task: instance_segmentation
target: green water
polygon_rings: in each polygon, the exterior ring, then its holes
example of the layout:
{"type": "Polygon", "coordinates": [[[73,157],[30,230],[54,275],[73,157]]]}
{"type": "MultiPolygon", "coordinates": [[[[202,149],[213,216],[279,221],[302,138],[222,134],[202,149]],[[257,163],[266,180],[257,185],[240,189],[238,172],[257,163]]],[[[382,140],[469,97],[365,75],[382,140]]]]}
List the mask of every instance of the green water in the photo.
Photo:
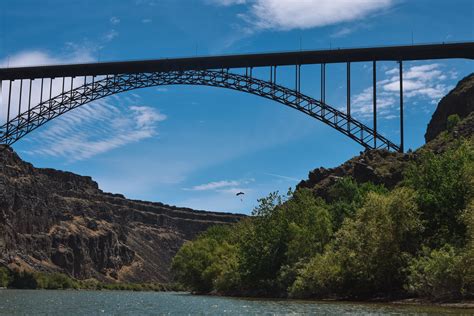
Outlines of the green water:
{"type": "Polygon", "coordinates": [[[299,315],[303,314],[318,315],[435,315],[474,315],[474,310],[450,309],[427,307],[397,306],[382,304],[364,304],[333,302],[322,302],[238,299],[206,296],[196,296],[180,293],[138,292],[104,291],[58,291],[24,290],[0,290],[0,315],[299,315]]]}

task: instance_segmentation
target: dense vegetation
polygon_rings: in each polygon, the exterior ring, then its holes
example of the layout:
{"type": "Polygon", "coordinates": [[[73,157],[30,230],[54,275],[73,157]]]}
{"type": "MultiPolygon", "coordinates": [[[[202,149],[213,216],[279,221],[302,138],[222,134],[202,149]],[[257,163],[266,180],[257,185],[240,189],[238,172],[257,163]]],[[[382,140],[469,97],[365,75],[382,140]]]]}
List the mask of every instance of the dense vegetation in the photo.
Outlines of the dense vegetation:
{"type": "Polygon", "coordinates": [[[474,150],[472,141],[456,141],[452,147],[440,155],[421,150],[405,173],[404,181],[391,191],[371,183],[359,184],[350,178],[342,178],[331,187],[328,198],[324,200],[306,189],[290,192],[284,196],[274,193],[260,200],[252,216],[232,226],[212,227],[195,240],[185,243],[173,260],[173,267],[177,280],[191,290],[200,293],[217,292],[221,294],[292,297],[317,297],[354,298],[418,296],[438,300],[469,298],[474,296],[474,150]]]}
{"type": "Polygon", "coordinates": [[[78,280],[61,273],[48,273],[21,271],[11,271],[4,267],[0,267],[0,287],[8,288],[21,289],[76,289],[99,290],[115,290],[138,291],[160,291],[181,290],[181,286],[170,284],[166,285],[157,283],[108,283],[100,282],[96,279],[78,280]]]}

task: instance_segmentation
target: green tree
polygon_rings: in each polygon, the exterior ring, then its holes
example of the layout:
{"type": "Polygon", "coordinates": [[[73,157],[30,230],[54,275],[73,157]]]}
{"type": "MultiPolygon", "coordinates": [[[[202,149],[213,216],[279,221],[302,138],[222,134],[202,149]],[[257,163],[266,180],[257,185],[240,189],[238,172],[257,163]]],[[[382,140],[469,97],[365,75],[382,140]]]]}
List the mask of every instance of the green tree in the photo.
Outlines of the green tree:
{"type": "Polygon", "coordinates": [[[285,255],[287,248],[286,235],[286,223],[280,220],[279,211],[284,199],[275,191],[267,197],[260,199],[259,204],[253,212],[253,217],[239,228],[239,264],[243,287],[247,289],[258,289],[269,292],[275,290],[276,286],[275,282],[277,274],[285,259],[285,255]]]}
{"type": "Polygon", "coordinates": [[[374,293],[389,293],[401,288],[404,281],[403,267],[406,263],[407,255],[403,255],[412,235],[419,231],[421,227],[414,193],[411,189],[399,188],[388,194],[383,194],[372,192],[368,194],[362,207],[356,211],[355,218],[346,218],[334,241],[324,254],[315,256],[301,271],[290,291],[293,296],[315,296],[326,295],[334,291],[337,295],[345,295],[357,297],[369,296],[374,293]]]}
{"type": "Polygon", "coordinates": [[[425,247],[422,254],[418,257],[411,260],[408,269],[408,279],[405,288],[411,293],[437,300],[459,299],[464,296],[466,288],[465,280],[466,276],[463,261],[463,256],[458,253],[451,245],[447,245],[437,250],[431,250],[425,247]]]}
{"type": "Polygon", "coordinates": [[[11,276],[9,271],[8,269],[4,267],[0,267],[0,287],[8,287],[9,284],[11,280],[11,276]]]}
{"type": "Polygon", "coordinates": [[[292,265],[299,261],[305,261],[316,254],[321,253],[324,249],[325,245],[329,242],[332,236],[332,220],[326,203],[320,198],[315,198],[312,192],[306,188],[301,190],[296,191],[292,198],[281,208],[282,215],[280,217],[286,221],[288,234],[287,241],[286,264],[292,265]]]}
{"type": "Polygon", "coordinates": [[[466,226],[461,219],[461,215],[473,193],[474,187],[474,152],[472,143],[467,141],[441,154],[435,154],[431,152],[423,152],[417,161],[411,164],[406,173],[405,178],[406,183],[417,191],[418,196],[417,200],[422,212],[422,217],[426,228],[423,236],[429,246],[436,249],[447,243],[457,246],[463,245],[464,241],[466,226]]]}
{"type": "Polygon", "coordinates": [[[332,218],[334,231],[337,231],[341,226],[345,218],[354,216],[358,208],[360,208],[363,203],[365,198],[369,192],[387,193],[387,189],[381,185],[375,185],[370,182],[359,184],[351,177],[345,177],[335,182],[328,190],[328,198],[330,202],[330,211],[332,218]]]}
{"type": "Polygon", "coordinates": [[[201,235],[194,241],[186,242],[180,249],[173,259],[172,266],[177,281],[197,292],[208,292],[213,289],[216,276],[222,273],[218,265],[226,263],[225,254],[229,254],[221,249],[229,244],[222,245],[230,235],[230,228],[225,226],[213,226],[201,235]]]}

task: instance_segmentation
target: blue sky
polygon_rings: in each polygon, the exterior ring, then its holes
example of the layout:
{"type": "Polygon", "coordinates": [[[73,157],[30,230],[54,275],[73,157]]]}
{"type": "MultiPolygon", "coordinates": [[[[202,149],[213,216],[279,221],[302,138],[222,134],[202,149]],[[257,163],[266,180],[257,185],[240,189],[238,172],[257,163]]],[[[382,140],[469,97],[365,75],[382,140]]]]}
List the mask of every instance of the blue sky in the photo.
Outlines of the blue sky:
{"type": "MultiPolygon", "coordinates": [[[[283,192],[307,177],[309,171],[320,166],[333,167],[359,153],[363,148],[351,140],[321,123],[294,110],[256,96],[210,87],[169,86],[149,88],[118,95],[82,107],[50,122],[13,146],[21,157],[39,167],[51,167],[94,177],[104,191],[121,193],[130,198],[156,201],[200,209],[250,213],[258,198],[276,190],[283,192]],[[234,195],[238,190],[246,193],[242,200],[234,195]]],[[[0,14],[0,66],[8,66],[87,62],[309,49],[390,45],[437,42],[470,41],[474,40],[474,2],[470,0],[145,0],[118,0],[46,1],[4,0],[0,14]]],[[[463,60],[405,62],[406,148],[416,148],[422,145],[425,129],[438,101],[463,77],[474,70],[473,63],[463,60]]],[[[378,79],[379,129],[390,138],[398,141],[398,80],[395,62],[378,63],[378,79]]],[[[354,115],[369,125],[371,121],[371,63],[356,63],[352,69],[353,80],[352,95],[354,115]]],[[[327,103],[339,109],[345,105],[345,65],[327,65],[327,103]]],[[[303,66],[302,92],[319,98],[319,66],[303,66]]],[[[279,77],[281,83],[293,87],[293,68],[282,69],[279,77]]],[[[256,70],[263,77],[264,70],[256,70]]]]}

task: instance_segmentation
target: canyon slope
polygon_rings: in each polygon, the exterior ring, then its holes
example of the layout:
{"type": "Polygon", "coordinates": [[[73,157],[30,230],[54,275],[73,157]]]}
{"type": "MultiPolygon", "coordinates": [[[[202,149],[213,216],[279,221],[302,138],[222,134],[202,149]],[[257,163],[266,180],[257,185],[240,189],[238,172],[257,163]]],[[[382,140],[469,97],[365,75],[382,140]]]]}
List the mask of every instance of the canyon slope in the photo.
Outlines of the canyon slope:
{"type": "Polygon", "coordinates": [[[239,220],[243,215],[198,211],[157,203],[129,200],[120,195],[103,192],[91,178],[57,170],[36,168],[24,161],[10,148],[0,147],[0,264],[11,269],[25,269],[30,271],[53,272],[62,272],[79,279],[95,278],[102,281],[139,282],[171,282],[170,265],[171,259],[184,242],[191,239],[212,225],[233,223],[239,220]]]}

